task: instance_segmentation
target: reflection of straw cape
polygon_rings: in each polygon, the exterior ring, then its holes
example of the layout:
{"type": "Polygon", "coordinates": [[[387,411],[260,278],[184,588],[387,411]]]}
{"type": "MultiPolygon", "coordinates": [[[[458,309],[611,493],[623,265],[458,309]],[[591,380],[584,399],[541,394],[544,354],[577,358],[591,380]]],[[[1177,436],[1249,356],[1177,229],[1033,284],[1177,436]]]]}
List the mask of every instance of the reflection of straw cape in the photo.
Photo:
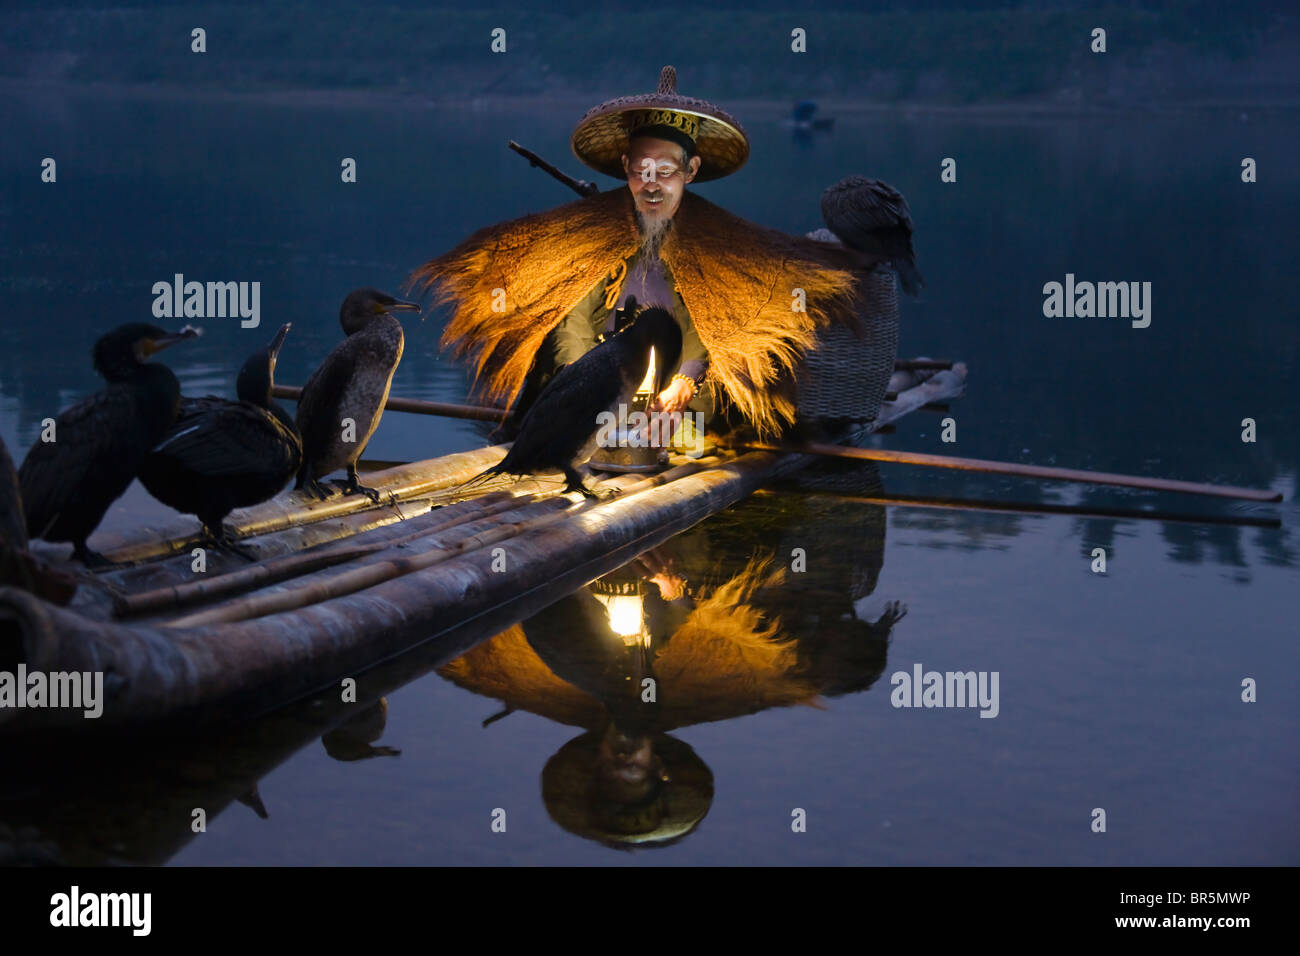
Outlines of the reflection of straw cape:
{"type": "MultiPolygon", "coordinates": [[[[818,693],[813,683],[796,673],[797,649],[794,643],[780,640],[780,621],[768,620],[748,602],[758,588],[778,586],[784,571],[770,572],[764,563],[753,562],[744,572],[721,587],[695,609],[654,658],[653,672],[662,690],[655,711],[655,729],[662,732],[697,723],[729,719],[773,707],[815,703],[818,693]]],[[[605,706],[596,698],[556,675],[528,641],[518,624],[440,669],[439,673],[465,689],[502,701],[509,707],[533,712],[558,722],[588,728],[603,727],[608,718],[605,706]]]]}
{"type": "MultiPolygon", "coordinates": [[[[813,342],[815,328],[835,321],[857,328],[856,270],[874,266],[877,261],[858,252],[783,233],[746,221],[686,191],[660,254],[710,356],[709,384],[716,394],[726,395],[755,426],[768,431],[794,419],[795,403],[786,375],[813,342]],[[806,312],[794,309],[798,289],[806,312]]],[[[615,278],[621,265],[640,246],[631,192],[621,188],[478,231],[455,248],[416,270],[412,281],[437,290],[437,302],[453,300],[455,309],[442,338],[457,356],[473,359],[478,390],[490,400],[514,399],[545,336],[601,282],[615,278]],[[500,291],[505,291],[504,312],[500,311],[500,291]]]]}

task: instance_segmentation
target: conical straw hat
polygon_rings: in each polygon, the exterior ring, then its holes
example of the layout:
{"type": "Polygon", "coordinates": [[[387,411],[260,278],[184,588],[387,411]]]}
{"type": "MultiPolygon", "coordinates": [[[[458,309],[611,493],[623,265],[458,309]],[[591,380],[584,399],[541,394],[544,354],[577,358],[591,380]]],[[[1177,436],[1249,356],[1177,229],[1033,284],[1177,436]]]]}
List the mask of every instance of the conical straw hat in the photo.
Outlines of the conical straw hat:
{"type": "Polygon", "coordinates": [[[670,777],[656,798],[641,807],[615,807],[596,798],[593,787],[596,774],[599,733],[590,732],[568,742],[547,762],[542,775],[543,800],[552,819],[569,832],[617,848],[664,846],[682,839],[694,830],[709,811],[714,794],[712,773],[690,746],[668,735],[656,735],[654,743],[655,751],[662,759],[670,777]]]}
{"type": "Polygon", "coordinates": [[[668,126],[693,141],[702,161],[695,182],[721,178],[739,169],[749,157],[749,140],[738,121],[709,101],[679,95],[676,91],[676,69],[672,66],[663,66],[658,89],[655,93],[615,98],[592,108],[579,121],[572,138],[573,153],[588,167],[625,181],[621,158],[629,149],[629,134],[636,129],[648,126],[668,126]]]}

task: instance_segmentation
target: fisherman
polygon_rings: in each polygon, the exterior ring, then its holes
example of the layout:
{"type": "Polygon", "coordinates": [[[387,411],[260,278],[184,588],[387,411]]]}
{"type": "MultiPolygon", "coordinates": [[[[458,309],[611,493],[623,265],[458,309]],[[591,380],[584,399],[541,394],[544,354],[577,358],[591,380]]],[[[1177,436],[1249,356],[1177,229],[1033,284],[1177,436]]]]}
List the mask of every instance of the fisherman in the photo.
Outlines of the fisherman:
{"type": "Polygon", "coordinates": [[[559,369],[583,356],[603,338],[613,334],[616,315],[633,299],[641,307],[661,307],[672,313],[682,331],[682,351],[667,388],[657,393],[648,410],[671,415],[689,410],[703,413],[706,421],[714,416],[714,401],[701,388],[708,371],[709,358],[683,300],[672,284],[671,274],[660,256],[663,241],[681,204],[685,185],[694,180],[702,163],[693,138],[671,123],[675,117],[683,117],[687,129],[697,128],[693,118],[663,110],[645,110],[632,120],[628,150],[619,157],[633,200],[640,243],[635,253],[621,260],[607,280],[599,284],[547,336],[528,379],[518,409],[526,412],[542,389],[559,369]]]}
{"type": "MultiPolygon", "coordinates": [[[[516,422],[557,370],[595,346],[627,298],[669,309],[683,331],[683,349],[667,387],[655,394],[650,409],[665,413],[699,411],[709,418],[722,411],[749,422],[760,434],[777,432],[795,419],[794,369],[820,326],[832,321],[856,326],[855,296],[860,273],[883,260],[873,254],[789,235],[743,220],[687,190],[686,185],[720,178],[738,170],[748,158],[749,140],[738,122],[713,104],[676,93],[676,69],[664,66],[657,93],[613,99],[584,114],[571,138],[575,155],[590,167],[622,180],[628,188],[601,192],[569,204],[484,229],[414,272],[411,283],[435,291],[435,301],[455,303],[442,343],[474,363],[477,389],[487,401],[515,403],[516,422]]],[[[692,439],[679,433],[678,442],[690,446],[692,439]]]]}

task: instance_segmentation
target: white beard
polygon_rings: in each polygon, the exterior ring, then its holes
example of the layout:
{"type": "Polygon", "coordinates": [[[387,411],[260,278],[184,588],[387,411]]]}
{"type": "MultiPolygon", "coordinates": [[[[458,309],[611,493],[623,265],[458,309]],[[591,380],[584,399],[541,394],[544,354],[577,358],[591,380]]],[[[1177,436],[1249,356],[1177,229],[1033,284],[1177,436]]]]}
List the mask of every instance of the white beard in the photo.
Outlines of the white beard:
{"type": "Polygon", "coordinates": [[[647,218],[638,211],[636,215],[638,230],[641,236],[641,250],[645,257],[649,259],[657,258],[665,235],[672,222],[671,218],[658,216],[647,218]]]}

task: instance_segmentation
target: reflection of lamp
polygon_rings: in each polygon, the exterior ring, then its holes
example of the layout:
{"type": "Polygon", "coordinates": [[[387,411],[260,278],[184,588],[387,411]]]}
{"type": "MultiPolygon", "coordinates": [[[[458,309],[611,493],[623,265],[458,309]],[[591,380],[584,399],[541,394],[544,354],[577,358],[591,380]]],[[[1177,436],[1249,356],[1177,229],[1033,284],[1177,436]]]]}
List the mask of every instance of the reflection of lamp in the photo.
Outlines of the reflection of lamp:
{"type": "Polygon", "coordinates": [[[644,597],[640,580],[616,582],[607,579],[599,582],[600,589],[593,588],[593,595],[605,607],[610,628],[622,641],[625,646],[650,646],[650,636],[645,620],[644,597]]]}

